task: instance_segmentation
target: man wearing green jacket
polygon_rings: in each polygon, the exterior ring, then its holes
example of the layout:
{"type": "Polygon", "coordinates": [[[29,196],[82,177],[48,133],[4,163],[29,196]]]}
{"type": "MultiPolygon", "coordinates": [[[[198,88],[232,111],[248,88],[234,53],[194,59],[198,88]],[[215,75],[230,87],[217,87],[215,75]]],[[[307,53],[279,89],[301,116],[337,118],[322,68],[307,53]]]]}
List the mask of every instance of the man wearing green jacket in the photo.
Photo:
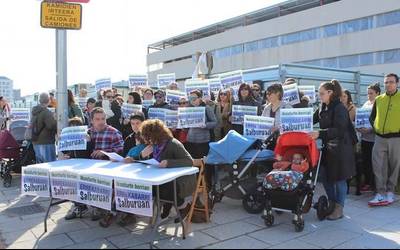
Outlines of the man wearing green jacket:
{"type": "Polygon", "coordinates": [[[398,91],[399,83],[399,77],[395,74],[392,73],[385,76],[385,85],[386,93],[377,97],[371,114],[370,121],[374,129],[377,136],[375,142],[372,155],[373,168],[376,181],[377,194],[375,198],[369,202],[369,206],[386,206],[392,204],[395,198],[394,193],[398,181],[400,166],[400,92],[398,91]]]}

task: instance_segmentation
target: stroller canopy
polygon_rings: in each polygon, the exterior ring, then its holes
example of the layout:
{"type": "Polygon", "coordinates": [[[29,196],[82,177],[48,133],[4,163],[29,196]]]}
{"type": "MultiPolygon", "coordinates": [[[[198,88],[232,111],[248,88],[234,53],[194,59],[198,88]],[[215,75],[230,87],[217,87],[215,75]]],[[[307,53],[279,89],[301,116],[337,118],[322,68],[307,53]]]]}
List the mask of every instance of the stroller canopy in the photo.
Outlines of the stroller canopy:
{"type": "MultiPolygon", "coordinates": [[[[302,153],[309,161],[312,167],[316,167],[318,164],[320,152],[319,151],[316,143],[307,133],[301,132],[289,132],[281,135],[278,140],[275,150],[276,155],[284,156],[288,154],[298,153],[302,153]]],[[[288,158],[284,160],[289,160],[288,158]]]]}
{"type": "MultiPolygon", "coordinates": [[[[216,165],[219,164],[232,164],[236,161],[242,157],[246,156],[248,150],[257,140],[246,138],[241,135],[235,131],[231,130],[221,141],[217,142],[210,143],[210,151],[207,157],[206,164],[216,165]]],[[[268,150],[264,150],[267,152],[263,154],[263,157],[269,158],[274,157],[274,153],[268,150]]],[[[249,153],[250,154],[247,158],[254,156],[255,152],[249,153]]]]}
{"type": "Polygon", "coordinates": [[[19,150],[20,146],[9,131],[7,130],[3,130],[1,131],[0,132],[0,158],[18,158],[19,156],[19,150]]]}

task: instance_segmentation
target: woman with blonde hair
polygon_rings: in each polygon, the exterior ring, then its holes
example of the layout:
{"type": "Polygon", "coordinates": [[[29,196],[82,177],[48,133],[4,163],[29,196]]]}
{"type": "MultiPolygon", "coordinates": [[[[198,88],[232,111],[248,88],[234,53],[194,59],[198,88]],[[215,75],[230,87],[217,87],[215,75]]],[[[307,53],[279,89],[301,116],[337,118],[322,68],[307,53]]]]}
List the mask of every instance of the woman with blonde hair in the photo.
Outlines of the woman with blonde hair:
{"type": "Polygon", "coordinates": [[[232,129],[231,123],[229,122],[229,118],[230,114],[232,111],[232,99],[230,90],[220,90],[217,99],[217,104],[215,108],[215,114],[217,121],[217,125],[215,129],[214,130],[215,136],[215,140],[218,141],[224,138],[228,132],[232,129]]]}

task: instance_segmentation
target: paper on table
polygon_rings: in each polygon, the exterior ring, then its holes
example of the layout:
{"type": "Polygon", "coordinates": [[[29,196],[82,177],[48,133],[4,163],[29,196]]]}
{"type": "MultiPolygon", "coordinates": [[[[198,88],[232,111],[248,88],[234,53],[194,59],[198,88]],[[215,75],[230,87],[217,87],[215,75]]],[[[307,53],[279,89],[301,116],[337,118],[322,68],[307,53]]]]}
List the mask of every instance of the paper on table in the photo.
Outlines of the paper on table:
{"type": "Polygon", "coordinates": [[[160,161],[159,163],[158,161],[154,159],[149,159],[151,160],[139,161],[136,162],[141,163],[149,165],[156,166],[160,165],[160,161]]]}
{"type": "Polygon", "coordinates": [[[110,160],[119,162],[123,162],[124,160],[125,159],[121,156],[115,153],[109,153],[102,151],[101,151],[103,154],[110,158],[110,160]]]}

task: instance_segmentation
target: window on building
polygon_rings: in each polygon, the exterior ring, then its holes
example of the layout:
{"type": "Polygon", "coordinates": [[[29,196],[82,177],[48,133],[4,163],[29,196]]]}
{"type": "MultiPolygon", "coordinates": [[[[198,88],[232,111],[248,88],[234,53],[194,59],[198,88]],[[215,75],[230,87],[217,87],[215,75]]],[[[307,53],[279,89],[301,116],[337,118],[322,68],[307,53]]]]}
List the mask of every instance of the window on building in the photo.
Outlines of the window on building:
{"type": "Polygon", "coordinates": [[[393,12],[387,13],[380,15],[377,16],[377,27],[390,26],[388,25],[399,24],[400,22],[400,10],[398,10],[393,12]]]}
{"type": "Polygon", "coordinates": [[[347,56],[339,57],[339,67],[342,68],[346,68],[355,67],[359,66],[359,56],[357,55],[353,55],[351,56],[347,56]]]}
{"type": "Polygon", "coordinates": [[[274,37],[265,39],[259,41],[259,47],[262,49],[272,48],[280,46],[279,45],[279,37],[274,37]]]}
{"type": "Polygon", "coordinates": [[[244,48],[245,52],[250,52],[259,50],[259,41],[254,41],[256,42],[250,42],[245,44],[244,48]]]}
{"type": "Polygon", "coordinates": [[[361,54],[359,60],[359,62],[360,66],[373,65],[374,63],[374,53],[364,53],[366,54],[361,54]]]}
{"type": "Polygon", "coordinates": [[[243,53],[244,49],[244,48],[243,44],[239,44],[241,45],[238,45],[230,47],[230,55],[233,55],[231,56],[243,53]]]}
{"type": "Polygon", "coordinates": [[[400,61],[400,50],[388,50],[390,51],[385,51],[383,54],[383,63],[387,64],[392,63],[399,63],[400,61]]]}
{"type": "Polygon", "coordinates": [[[329,37],[336,36],[340,34],[339,28],[340,28],[339,24],[332,24],[334,25],[329,25],[324,27],[323,30],[324,37],[329,37]]]}
{"type": "Polygon", "coordinates": [[[337,58],[328,58],[326,59],[322,59],[322,66],[325,67],[336,68],[338,67],[337,58]]]}

